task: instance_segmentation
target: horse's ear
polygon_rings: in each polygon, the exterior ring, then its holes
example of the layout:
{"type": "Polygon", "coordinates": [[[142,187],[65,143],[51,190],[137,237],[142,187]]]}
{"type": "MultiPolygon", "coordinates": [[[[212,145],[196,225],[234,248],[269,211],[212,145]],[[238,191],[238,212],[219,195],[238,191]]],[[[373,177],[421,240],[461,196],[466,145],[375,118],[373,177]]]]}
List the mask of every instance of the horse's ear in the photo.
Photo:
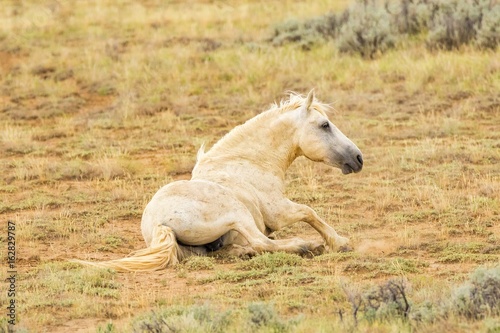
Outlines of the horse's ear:
{"type": "Polygon", "coordinates": [[[308,112],[314,100],[314,89],[312,89],[308,94],[306,98],[306,100],[304,106],[304,111],[308,112]]]}
{"type": "Polygon", "coordinates": [[[314,89],[312,89],[308,94],[306,98],[306,105],[307,109],[309,109],[314,99],[314,89]]]}

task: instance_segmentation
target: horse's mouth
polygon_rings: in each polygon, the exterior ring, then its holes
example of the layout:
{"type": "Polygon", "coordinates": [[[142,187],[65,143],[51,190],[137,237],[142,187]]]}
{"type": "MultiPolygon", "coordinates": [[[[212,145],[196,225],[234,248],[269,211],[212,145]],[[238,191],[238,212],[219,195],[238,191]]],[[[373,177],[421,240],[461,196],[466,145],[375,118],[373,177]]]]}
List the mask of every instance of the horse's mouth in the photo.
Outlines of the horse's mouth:
{"type": "Polygon", "coordinates": [[[361,171],[362,167],[363,166],[354,168],[352,166],[346,163],[346,164],[343,165],[341,169],[343,174],[345,175],[347,174],[354,173],[352,172],[356,173],[360,171],[361,171]]]}
{"type": "Polygon", "coordinates": [[[345,175],[354,172],[353,168],[347,164],[344,164],[341,169],[343,174],[345,175]]]}

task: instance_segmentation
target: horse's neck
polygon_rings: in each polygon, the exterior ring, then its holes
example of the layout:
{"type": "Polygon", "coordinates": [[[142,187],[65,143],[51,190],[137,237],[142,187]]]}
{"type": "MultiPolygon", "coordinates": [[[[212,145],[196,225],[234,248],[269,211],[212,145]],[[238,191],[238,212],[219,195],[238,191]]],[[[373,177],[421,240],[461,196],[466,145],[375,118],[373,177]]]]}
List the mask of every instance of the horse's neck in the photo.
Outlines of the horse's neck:
{"type": "Polygon", "coordinates": [[[229,133],[222,139],[201,159],[200,164],[211,161],[211,162],[229,164],[236,164],[243,161],[262,170],[268,171],[283,179],[286,171],[290,165],[297,156],[297,147],[294,141],[296,127],[293,121],[293,115],[290,111],[285,114],[262,114],[235,129],[229,133]]]}

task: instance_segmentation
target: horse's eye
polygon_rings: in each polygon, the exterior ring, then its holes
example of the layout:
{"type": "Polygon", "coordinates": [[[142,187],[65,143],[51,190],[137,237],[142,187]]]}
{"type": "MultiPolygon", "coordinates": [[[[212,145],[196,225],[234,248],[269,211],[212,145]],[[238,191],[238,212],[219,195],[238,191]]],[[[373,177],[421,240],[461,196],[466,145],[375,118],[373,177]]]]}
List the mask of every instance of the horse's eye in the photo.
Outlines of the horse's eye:
{"type": "Polygon", "coordinates": [[[329,122],[324,122],[321,126],[321,128],[325,129],[329,129],[330,127],[329,122]]]}

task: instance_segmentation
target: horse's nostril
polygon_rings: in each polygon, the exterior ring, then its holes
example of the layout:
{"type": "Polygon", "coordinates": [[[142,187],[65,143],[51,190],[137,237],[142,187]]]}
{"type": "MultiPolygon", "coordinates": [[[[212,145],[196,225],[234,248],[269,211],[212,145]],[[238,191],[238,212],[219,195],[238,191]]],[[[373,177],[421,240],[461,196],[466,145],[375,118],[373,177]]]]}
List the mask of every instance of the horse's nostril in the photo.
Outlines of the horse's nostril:
{"type": "Polygon", "coordinates": [[[357,159],[360,164],[363,165],[363,159],[361,155],[357,155],[357,159]]]}

